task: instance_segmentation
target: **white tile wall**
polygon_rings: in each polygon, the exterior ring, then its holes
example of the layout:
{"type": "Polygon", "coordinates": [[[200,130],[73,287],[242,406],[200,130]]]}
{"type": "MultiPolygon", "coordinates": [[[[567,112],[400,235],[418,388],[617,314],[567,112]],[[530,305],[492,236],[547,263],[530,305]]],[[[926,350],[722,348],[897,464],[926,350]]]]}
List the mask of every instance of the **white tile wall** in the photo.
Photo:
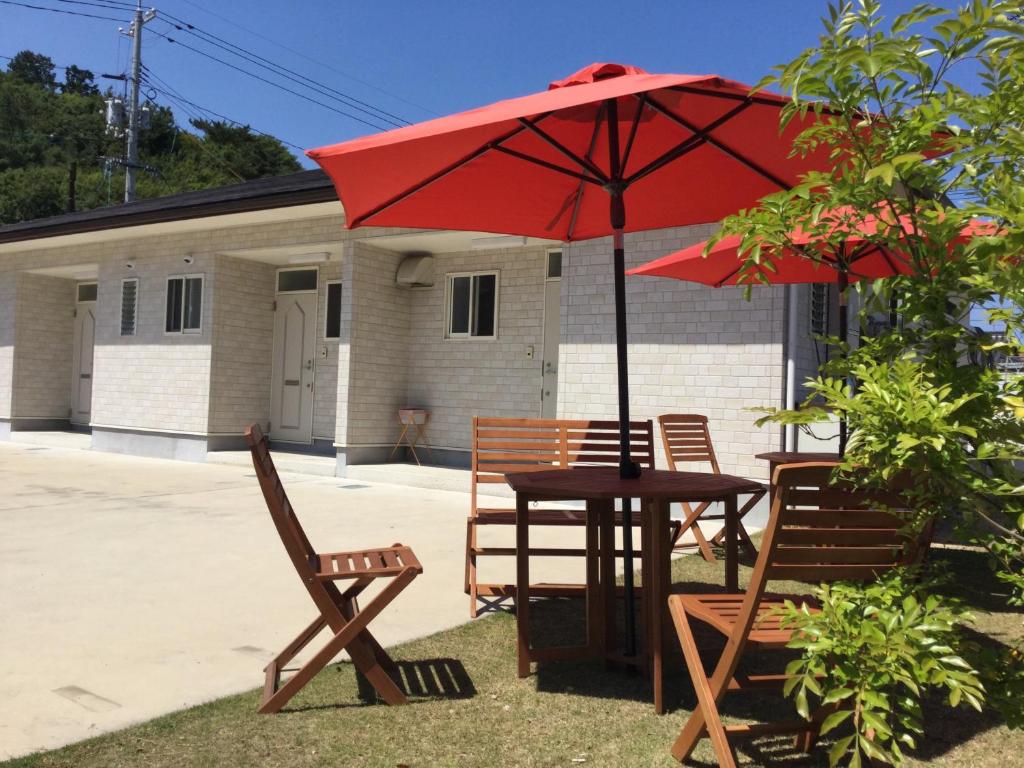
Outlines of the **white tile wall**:
{"type": "Polygon", "coordinates": [[[13,418],[68,419],[70,404],[74,313],[76,282],[71,280],[33,274],[23,274],[19,276],[16,307],[15,353],[13,384],[13,418]]]}
{"type": "MultiPolygon", "coordinates": [[[[757,429],[753,424],[758,415],[748,409],[781,404],[783,393],[783,288],[757,286],[749,303],[742,298],[742,288],[714,288],[661,278],[627,277],[631,418],[654,418],[665,412],[695,412],[707,415],[722,471],[757,478],[767,478],[767,467],[753,455],[779,446],[779,431],[774,428],[757,429]]],[[[564,255],[562,287],[562,342],[560,348],[559,415],[568,418],[617,418],[612,256],[610,237],[571,245],[564,255]]],[[[626,235],[626,269],[711,236],[716,227],[710,225],[626,235]]],[[[658,445],[658,466],[666,466],[658,445]]]]}

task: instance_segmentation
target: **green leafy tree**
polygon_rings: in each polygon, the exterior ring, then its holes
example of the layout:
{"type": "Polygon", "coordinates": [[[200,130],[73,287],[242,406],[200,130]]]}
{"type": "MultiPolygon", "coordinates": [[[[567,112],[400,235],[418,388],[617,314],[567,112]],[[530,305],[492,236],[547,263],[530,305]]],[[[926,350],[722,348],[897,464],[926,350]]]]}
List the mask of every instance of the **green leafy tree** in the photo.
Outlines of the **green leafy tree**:
{"type": "Polygon", "coordinates": [[[65,80],[61,87],[62,92],[67,93],[71,93],[86,96],[95,95],[99,93],[99,89],[94,82],[94,75],[92,71],[72,65],[65,68],[65,80]]]}
{"type": "Polygon", "coordinates": [[[17,53],[9,62],[8,71],[15,77],[26,84],[38,86],[50,91],[55,90],[57,85],[54,62],[50,58],[44,55],[26,50],[17,53]]]}
{"type": "MultiPolygon", "coordinates": [[[[926,517],[948,521],[966,541],[985,547],[1012,603],[1024,603],[1024,380],[979,363],[996,353],[1019,357],[1024,336],[1024,185],[1024,42],[1020,2],[976,0],[958,9],[922,4],[892,19],[885,18],[878,0],[830,5],[820,42],[765,80],[793,96],[782,121],[815,112],[819,117],[797,142],[796,152],[829,152],[829,170],[808,175],[798,187],[766,198],[758,208],[727,219],[721,233],[741,235],[747,281],[757,282],[783,249],[798,251],[811,260],[847,253],[845,232],[866,229],[868,242],[904,262],[910,274],[858,286],[861,329],[875,317],[897,311],[900,322],[848,344],[846,339],[828,339],[839,351],[806,386],[810,396],[798,412],[772,411],[763,421],[800,424],[840,416],[852,432],[841,472],[866,485],[884,486],[898,476],[909,478],[918,525],[926,517]],[[998,343],[970,328],[969,317],[980,306],[1007,333],[998,343]],[[797,228],[812,236],[812,245],[802,249],[788,235],[797,228]],[[959,235],[977,217],[989,223],[968,240],[959,235]]],[[[913,722],[892,709],[875,713],[881,722],[835,718],[842,749],[833,752],[833,763],[846,757],[856,766],[864,757],[899,763],[898,744],[913,738],[913,722]]],[[[993,704],[1019,707],[1002,692],[1023,680],[1019,653],[1014,648],[983,671],[993,704]]],[[[855,684],[877,696],[920,696],[911,686],[897,695],[893,681],[871,677],[885,647],[865,645],[859,650],[864,673],[855,684]]],[[[822,689],[825,699],[854,684],[824,663],[822,689]]],[[[842,620],[865,625],[865,637],[876,636],[881,613],[853,614],[842,620]]],[[[926,661],[915,652],[902,661],[907,678],[918,680],[926,661]]],[[[803,644],[804,662],[818,664],[834,652],[803,644]]],[[[850,587],[842,593],[849,603],[870,595],[850,587]]],[[[1008,709],[1007,722],[1021,722],[1008,709]]],[[[979,685],[971,699],[982,699],[979,685]]]]}

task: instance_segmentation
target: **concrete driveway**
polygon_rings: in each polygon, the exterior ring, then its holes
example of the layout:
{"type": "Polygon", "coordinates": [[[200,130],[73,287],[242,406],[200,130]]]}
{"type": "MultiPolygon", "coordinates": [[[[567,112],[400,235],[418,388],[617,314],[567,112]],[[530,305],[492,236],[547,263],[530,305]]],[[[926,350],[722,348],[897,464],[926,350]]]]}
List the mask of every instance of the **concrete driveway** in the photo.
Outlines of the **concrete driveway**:
{"type": "MultiPolygon", "coordinates": [[[[287,559],[269,519],[251,467],[173,462],[53,447],[0,443],[0,655],[5,667],[0,683],[0,759],[65,744],[220,696],[260,686],[265,662],[314,617],[313,607],[287,559]]],[[[359,480],[284,473],[284,483],[314,545],[321,550],[355,549],[401,542],[413,546],[426,571],[372,626],[386,646],[468,621],[468,599],[461,590],[468,493],[359,480]]],[[[581,580],[582,562],[547,559],[534,567],[538,580],[581,580]]],[[[512,562],[493,563],[489,575],[511,580],[512,562]]],[[[537,536],[555,547],[566,531],[537,536]]]]}

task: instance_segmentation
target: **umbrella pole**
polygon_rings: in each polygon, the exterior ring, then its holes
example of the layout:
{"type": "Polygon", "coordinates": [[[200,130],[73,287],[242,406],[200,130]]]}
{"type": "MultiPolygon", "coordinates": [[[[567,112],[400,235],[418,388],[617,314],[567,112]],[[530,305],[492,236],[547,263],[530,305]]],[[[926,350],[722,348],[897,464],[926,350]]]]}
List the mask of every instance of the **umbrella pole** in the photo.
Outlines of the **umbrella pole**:
{"type": "MultiPolygon", "coordinates": [[[[618,402],[620,429],[620,478],[625,479],[634,479],[640,476],[640,468],[632,460],[630,454],[630,422],[628,392],[627,336],[625,297],[625,278],[623,232],[621,226],[614,229],[614,276],[616,323],[616,350],[618,381],[618,402]]],[[[632,499],[626,495],[622,500],[624,589],[625,656],[632,657],[636,652],[636,620],[635,615],[632,525],[632,499]]],[[[615,207],[616,196],[613,196],[613,212],[615,207]]]]}
{"type": "MultiPolygon", "coordinates": [[[[848,340],[848,299],[847,295],[848,283],[848,277],[845,267],[841,266],[837,273],[837,278],[839,313],[839,336],[841,343],[845,344],[848,340]]],[[[844,457],[848,435],[848,429],[846,419],[841,417],[839,424],[839,448],[838,452],[840,457],[844,457]]],[[[842,352],[846,358],[846,352],[842,352]]],[[[846,382],[849,383],[849,375],[846,382]]]]}
{"type": "MultiPolygon", "coordinates": [[[[630,422],[628,388],[627,337],[625,287],[624,232],[625,223],[624,186],[622,182],[619,139],[618,104],[616,98],[606,100],[605,116],[607,120],[610,182],[605,188],[610,196],[610,224],[613,231],[614,282],[616,346],[620,449],[620,479],[637,479],[640,475],[640,467],[632,461],[630,453],[630,422]]],[[[624,585],[625,655],[630,658],[636,654],[636,627],[635,614],[632,527],[632,500],[628,495],[622,498],[624,585]]]]}

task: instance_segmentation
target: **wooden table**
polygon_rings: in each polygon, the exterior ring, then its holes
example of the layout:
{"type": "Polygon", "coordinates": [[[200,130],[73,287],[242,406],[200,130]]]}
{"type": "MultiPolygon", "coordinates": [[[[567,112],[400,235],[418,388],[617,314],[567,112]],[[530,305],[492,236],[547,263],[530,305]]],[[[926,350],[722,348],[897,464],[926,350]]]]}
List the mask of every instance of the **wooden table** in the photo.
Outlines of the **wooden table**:
{"type": "Polygon", "coordinates": [[[726,589],[738,591],[737,496],[762,489],[761,484],[742,478],[723,474],[646,470],[638,480],[620,480],[618,467],[583,467],[571,469],[509,474],[505,479],[516,493],[516,569],[517,665],[519,678],[529,676],[531,662],[573,658],[612,658],[646,665],[651,673],[655,710],[664,713],[662,678],[665,633],[670,624],[667,613],[667,599],[670,588],[670,506],[672,502],[722,502],[725,507],[726,589]],[[584,646],[537,649],[530,648],[529,505],[532,501],[582,501],[587,502],[586,604],[587,640],[584,646]],[[642,604],[641,625],[645,639],[643,655],[635,659],[625,659],[615,653],[615,560],[614,501],[623,498],[640,498],[642,604]]]}

